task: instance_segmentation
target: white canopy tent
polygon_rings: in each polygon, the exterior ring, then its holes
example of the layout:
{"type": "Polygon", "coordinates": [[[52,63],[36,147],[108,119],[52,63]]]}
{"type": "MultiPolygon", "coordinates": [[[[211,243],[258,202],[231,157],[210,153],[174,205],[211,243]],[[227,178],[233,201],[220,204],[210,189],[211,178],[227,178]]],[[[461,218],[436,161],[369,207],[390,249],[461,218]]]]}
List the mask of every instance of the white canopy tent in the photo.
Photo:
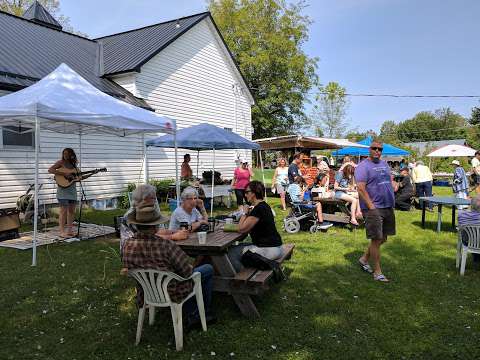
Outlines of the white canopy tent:
{"type": "MultiPolygon", "coordinates": [[[[29,124],[34,125],[35,131],[35,204],[38,205],[38,180],[40,133],[40,129],[69,134],[107,133],[123,137],[134,134],[155,133],[163,133],[176,134],[176,125],[175,121],[152,112],[126,103],[110,96],[100,91],[66,65],[62,63],[57,69],[33,85],[27,88],[0,98],[0,125],[21,127],[29,124]]],[[[36,250],[37,236],[38,206],[35,206],[32,266],[36,266],[36,250]]],[[[177,151],[175,147],[176,175],[178,180],[177,151]]]]}
{"type": "Polygon", "coordinates": [[[472,148],[467,146],[454,144],[449,144],[451,145],[446,145],[436,149],[428,154],[427,157],[470,157],[475,155],[476,150],[472,148]]]}

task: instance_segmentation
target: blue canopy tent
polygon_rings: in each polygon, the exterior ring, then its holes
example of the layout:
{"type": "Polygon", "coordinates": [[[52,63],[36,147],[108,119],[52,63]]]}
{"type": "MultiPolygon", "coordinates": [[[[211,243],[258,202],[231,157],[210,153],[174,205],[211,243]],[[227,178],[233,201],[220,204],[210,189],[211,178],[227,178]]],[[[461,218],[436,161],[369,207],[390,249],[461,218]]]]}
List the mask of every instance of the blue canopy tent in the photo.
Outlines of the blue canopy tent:
{"type": "MultiPolygon", "coordinates": [[[[369,156],[369,148],[347,147],[342,149],[334,151],[332,156],[344,156],[348,155],[355,156],[369,156]]],[[[411,154],[407,151],[402,149],[386,143],[384,143],[383,146],[382,156],[406,156],[411,154]]],[[[368,137],[358,142],[358,144],[369,146],[374,138],[368,137]]]]}
{"type": "MultiPolygon", "coordinates": [[[[225,130],[216,126],[208,124],[200,124],[176,131],[176,140],[173,135],[164,135],[146,142],[146,147],[153,147],[174,148],[176,143],[176,147],[197,151],[197,178],[198,176],[198,167],[199,151],[206,150],[213,150],[212,190],[212,197],[214,190],[214,185],[213,176],[215,169],[215,150],[241,149],[259,150],[261,146],[231,131],[225,130]]],[[[213,198],[211,204],[211,215],[213,212],[213,198]]],[[[148,171],[146,171],[146,176],[148,180],[148,171]]],[[[145,164],[146,170],[149,164],[145,164]]]]}

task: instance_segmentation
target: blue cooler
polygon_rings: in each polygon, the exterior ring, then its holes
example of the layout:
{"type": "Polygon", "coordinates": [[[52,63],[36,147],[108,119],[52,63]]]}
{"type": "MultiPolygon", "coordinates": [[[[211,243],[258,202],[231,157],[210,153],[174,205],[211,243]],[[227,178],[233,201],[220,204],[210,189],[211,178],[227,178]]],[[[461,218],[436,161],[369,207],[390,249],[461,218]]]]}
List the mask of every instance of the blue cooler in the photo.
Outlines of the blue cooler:
{"type": "Polygon", "coordinates": [[[177,200],[175,199],[168,199],[168,205],[171,212],[175,211],[175,210],[177,207],[177,200]]]}

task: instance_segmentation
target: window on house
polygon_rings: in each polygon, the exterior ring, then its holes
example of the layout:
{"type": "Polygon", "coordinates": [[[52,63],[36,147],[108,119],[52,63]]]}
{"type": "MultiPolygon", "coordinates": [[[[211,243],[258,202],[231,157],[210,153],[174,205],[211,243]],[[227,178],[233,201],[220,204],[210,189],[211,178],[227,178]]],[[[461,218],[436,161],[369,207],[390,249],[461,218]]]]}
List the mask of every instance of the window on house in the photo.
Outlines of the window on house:
{"type": "Polygon", "coordinates": [[[224,127],[224,131],[225,130],[232,132],[233,130],[233,128],[224,127]]]}
{"type": "Polygon", "coordinates": [[[32,127],[18,126],[2,126],[1,129],[1,134],[2,144],[4,149],[13,148],[26,148],[30,149],[35,147],[35,141],[34,130],[32,127]]]}

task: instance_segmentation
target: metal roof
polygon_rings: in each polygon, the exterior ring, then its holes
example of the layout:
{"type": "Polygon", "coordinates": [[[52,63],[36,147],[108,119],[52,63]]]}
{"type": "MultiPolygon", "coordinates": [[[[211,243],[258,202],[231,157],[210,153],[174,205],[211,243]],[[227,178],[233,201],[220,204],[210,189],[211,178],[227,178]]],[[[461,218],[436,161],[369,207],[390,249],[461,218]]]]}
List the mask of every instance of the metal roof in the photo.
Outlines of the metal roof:
{"type": "Polygon", "coordinates": [[[132,71],[139,71],[140,67],[180,36],[202,20],[209,17],[209,13],[205,12],[178,19],[153,25],[108,36],[94,39],[103,45],[104,69],[104,74],[106,75],[132,71]]]}
{"type": "Polygon", "coordinates": [[[247,83],[219,31],[209,12],[205,12],[174,20],[91,40],[65,31],[55,26],[51,19],[56,20],[36,1],[23,15],[30,19],[16,16],[0,11],[0,71],[0,89],[16,90],[32,84],[47,75],[63,62],[100,90],[134,105],[151,109],[148,104],[105,76],[140,70],[143,65],[183,34],[204,19],[210,18],[231,57],[233,63],[249,91],[247,83]]]}
{"type": "Polygon", "coordinates": [[[23,17],[26,19],[34,21],[46,26],[61,30],[62,26],[57,21],[38,1],[34,1],[30,7],[24,12],[23,17]]]}
{"type": "Polygon", "coordinates": [[[7,89],[11,86],[20,88],[30,85],[38,79],[42,78],[51,72],[62,63],[65,63],[77,72],[94,86],[100,90],[134,105],[151,109],[146,102],[138,98],[114,82],[99,76],[100,68],[99,63],[100,45],[94,41],[72,34],[41,25],[32,21],[0,11],[0,61],[0,84],[5,84],[7,89]]]}

